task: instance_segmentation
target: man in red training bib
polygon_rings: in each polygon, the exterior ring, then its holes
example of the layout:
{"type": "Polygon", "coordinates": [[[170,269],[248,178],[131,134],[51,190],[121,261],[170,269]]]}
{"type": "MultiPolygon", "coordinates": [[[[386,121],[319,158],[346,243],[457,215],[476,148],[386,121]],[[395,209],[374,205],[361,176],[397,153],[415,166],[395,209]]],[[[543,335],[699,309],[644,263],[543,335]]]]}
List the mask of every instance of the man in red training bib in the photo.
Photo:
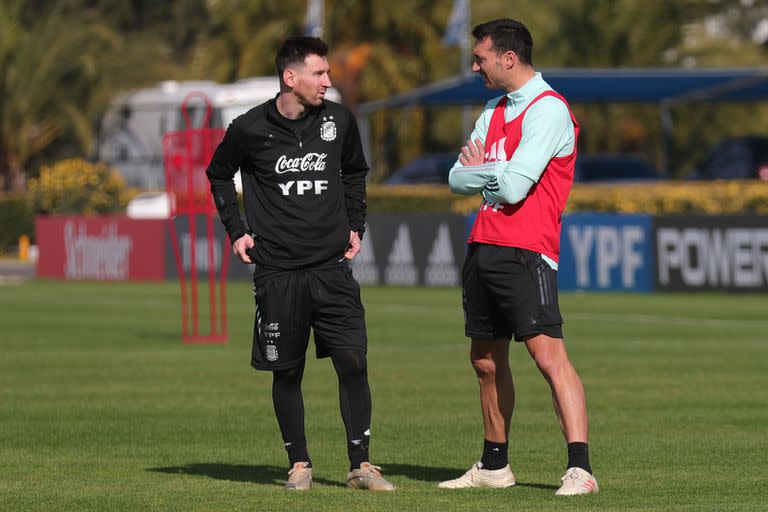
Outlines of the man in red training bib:
{"type": "Polygon", "coordinates": [[[510,338],[524,344],[551,388],[554,404],[568,448],[567,468],[557,495],[580,495],[599,491],[589,463],[586,403],[583,386],[568,357],[564,344],[556,283],[562,215],[573,180],[579,126],[564,98],[553,90],[532,67],[532,35],[522,23],[509,19],[499,19],[476,26],[473,71],[483,77],[488,88],[507,90],[507,94],[489,101],[478,119],[473,132],[450,173],[449,182],[452,192],[469,195],[479,193],[484,196],[468,240],[469,246],[462,274],[462,299],[465,316],[465,335],[471,339],[470,357],[479,381],[485,440],[482,459],[461,477],[438,484],[442,488],[487,487],[510,487],[516,483],[508,461],[508,437],[516,397],[508,359],[510,338]]]}

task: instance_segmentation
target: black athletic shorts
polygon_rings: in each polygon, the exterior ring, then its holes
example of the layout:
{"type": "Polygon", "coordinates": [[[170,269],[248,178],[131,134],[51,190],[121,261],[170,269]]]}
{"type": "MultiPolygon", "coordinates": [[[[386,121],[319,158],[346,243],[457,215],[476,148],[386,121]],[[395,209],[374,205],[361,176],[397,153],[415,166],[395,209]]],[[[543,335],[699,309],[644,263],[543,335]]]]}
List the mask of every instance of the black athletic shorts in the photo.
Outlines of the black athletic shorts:
{"type": "Polygon", "coordinates": [[[329,357],[333,351],[341,349],[367,352],[367,337],[364,319],[364,310],[360,296],[360,289],[347,262],[343,261],[314,268],[290,271],[257,269],[254,274],[254,294],[256,307],[251,364],[255,369],[273,371],[295,367],[304,361],[309,341],[310,327],[314,332],[317,358],[329,357]]]}
{"type": "Polygon", "coordinates": [[[462,273],[462,300],[465,316],[465,335],[470,338],[483,339],[510,338],[514,335],[515,341],[523,341],[534,335],[544,334],[553,338],[562,338],[562,318],[559,310],[557,288],[557,273],[537,252],[511,247],[473,243],[469,246],[462,273]]]}

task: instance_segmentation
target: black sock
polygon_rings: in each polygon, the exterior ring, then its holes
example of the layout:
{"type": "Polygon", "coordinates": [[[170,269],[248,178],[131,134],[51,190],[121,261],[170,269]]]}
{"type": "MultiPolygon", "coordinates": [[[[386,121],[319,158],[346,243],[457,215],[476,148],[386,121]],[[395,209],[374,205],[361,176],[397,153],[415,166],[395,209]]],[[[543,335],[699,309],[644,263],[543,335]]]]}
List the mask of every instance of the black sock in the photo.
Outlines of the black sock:
{"type": "Polygon", "coordinates": [[[568,452],[568,461],[567,468],[576,467],[583,469],[591,474],[592,470],[589,462],[588,445],[587,443],[579,442],[573,442],[567,444],[568,452]]]}
{"type": "Polygon", "coordinates": [[[495,470],[504,468],[508,463],[508,442],[500,443],[484,440],[483,454],[481,459],[482,469],[495,470]]]}
{"type": "Polygon", "coordinates": [[[285,446],[288,456],[291,469],[296,462],[308,462],[310,467],[312,466],[310,458],[308,454],[306,440],[302,438],[303,439],[293,442],[285,443],[285,446]]]}
{"type": "Polygon", "coordinates": [[[364,435],[361,439],[348,441],[348,454],[350,462],[350,471],[358,469],[363,462],[369,462],[369,450],[370,436],[364,435]]]}

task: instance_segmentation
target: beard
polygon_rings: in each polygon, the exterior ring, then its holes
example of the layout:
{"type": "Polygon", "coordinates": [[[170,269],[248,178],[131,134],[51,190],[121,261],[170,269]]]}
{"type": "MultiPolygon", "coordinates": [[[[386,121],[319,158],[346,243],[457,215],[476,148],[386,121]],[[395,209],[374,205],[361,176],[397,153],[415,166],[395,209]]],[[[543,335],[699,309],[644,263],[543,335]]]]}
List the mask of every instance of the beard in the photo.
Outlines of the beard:
{"type": "Polygon", "coordinates": [[[315,107],[322,105],[324,99],[324,95],[325,94],[321,95],[317,92],[310,95],[303,95],[299,96],[299,100],[304,106],[308,108],[315,107]]]}

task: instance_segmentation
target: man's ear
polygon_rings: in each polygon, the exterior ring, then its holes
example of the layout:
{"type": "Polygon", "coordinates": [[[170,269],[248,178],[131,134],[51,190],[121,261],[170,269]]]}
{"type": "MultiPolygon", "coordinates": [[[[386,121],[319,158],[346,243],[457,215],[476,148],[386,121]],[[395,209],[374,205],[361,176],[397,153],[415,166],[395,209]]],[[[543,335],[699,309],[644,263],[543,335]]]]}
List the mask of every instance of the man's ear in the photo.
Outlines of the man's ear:
{"type": "Polygon", "coordinates": [[[502,57],[502,61],[507,69],[511,69],[516,65],[518,61],[518,57],[515,52],[510,50],[504,53],[502,57]]]}
{"type": "Polygon", "coordinates": [[[283,75],[282,77],[285,84],[291,88],[295,87],[296,75],[295,71],[291,68],[287,68],[283,71],[283,75]]]}

